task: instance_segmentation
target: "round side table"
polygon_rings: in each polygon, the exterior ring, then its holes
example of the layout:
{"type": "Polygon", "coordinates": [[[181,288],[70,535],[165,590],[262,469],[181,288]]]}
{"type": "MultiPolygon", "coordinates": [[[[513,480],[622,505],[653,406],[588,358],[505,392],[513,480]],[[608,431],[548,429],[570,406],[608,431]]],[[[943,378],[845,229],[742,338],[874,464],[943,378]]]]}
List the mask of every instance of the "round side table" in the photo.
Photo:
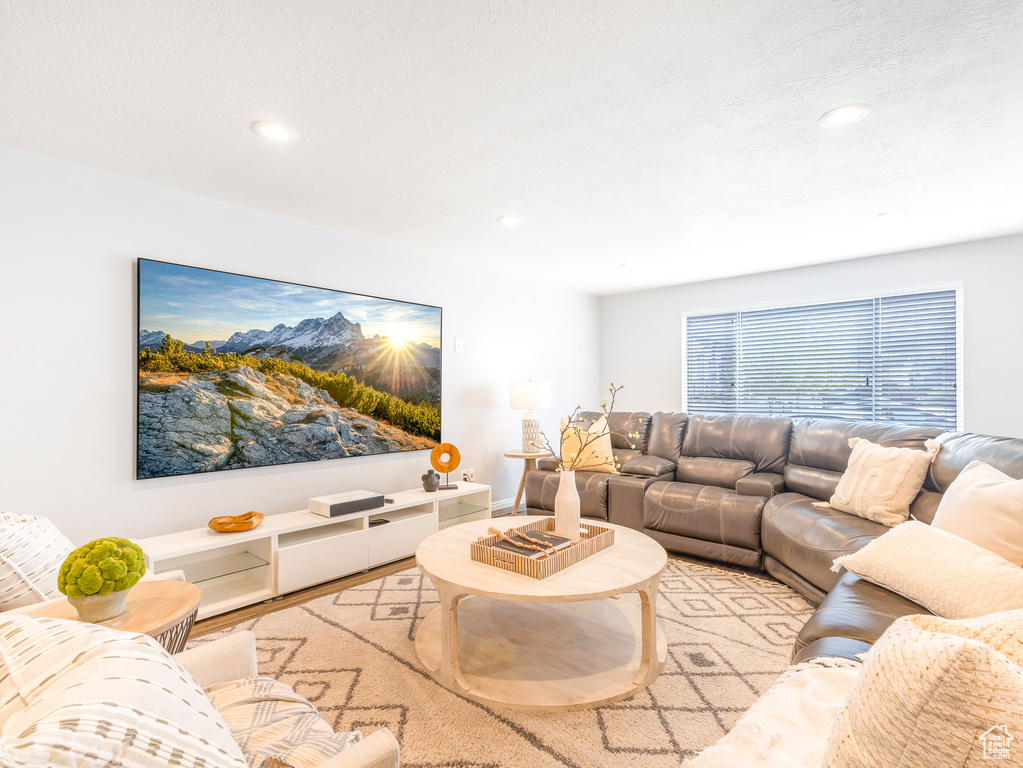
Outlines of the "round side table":
{"type": "MultiPolygon", "coordinates": [[[[149,635],[155,639],[170,653],[177,653],[183,650],[195,620],[202,591],[198,586],[187,582],[175,581],[144,581],[135,585],[128,594],[126,602],[127,612],[98,624],[102,626],[149,635]]],[[[37,616],[70,620],[78,620],[77,610],[65,599],[29,607],[21,611],[22,615],[37,616]]]]}
{"type": "Polygon", "coordinates": [[[504,456],[508,458],[519,459],[524,459],[524,467],[513,506],[512,515],[517,515],[520,502],[522,498],[526,476],[530,470],[536,469],[536,459],[553,456],[552,452],[547,450],[543,450],[527,452],[519,450],[505,451],[504,456]]]}

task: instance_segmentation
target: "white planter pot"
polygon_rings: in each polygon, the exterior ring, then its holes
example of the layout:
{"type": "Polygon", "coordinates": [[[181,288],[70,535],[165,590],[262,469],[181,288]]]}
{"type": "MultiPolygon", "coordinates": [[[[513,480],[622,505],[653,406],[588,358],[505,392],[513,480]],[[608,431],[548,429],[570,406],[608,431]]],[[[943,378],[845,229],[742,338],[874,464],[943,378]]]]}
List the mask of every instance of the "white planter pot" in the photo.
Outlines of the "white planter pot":
{"type": "Polygon", "coordinates": [[[80,621],[96,623],[111,619],[122,614],[127,610],[126,598],[131,589],[127,589],[105,595],[89,595],[79,598],[68,598],[69,603],[75,607],[80,621]]]}
{"type": "Polygon", "coordinates": [[[575,470],[567,471],[562,470],[559,474],[559,485],[555,500],[555,524],[554,533],[575,542],[580,541],[580,500],[575,481],[575,470]]]}

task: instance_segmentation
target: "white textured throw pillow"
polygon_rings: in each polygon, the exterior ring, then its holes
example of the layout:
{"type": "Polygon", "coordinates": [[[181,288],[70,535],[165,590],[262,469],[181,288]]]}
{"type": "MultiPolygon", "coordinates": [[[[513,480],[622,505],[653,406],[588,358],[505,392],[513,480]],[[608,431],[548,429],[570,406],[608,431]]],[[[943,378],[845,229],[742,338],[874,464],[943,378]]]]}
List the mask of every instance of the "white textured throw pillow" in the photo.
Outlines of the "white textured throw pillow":
{"type": "Polygon", "coordinates": [[[1023,671],[1019,637],[1023,636],[1023,612],[1015,612],[955,623],[935,617],[909,616],[898,619],[873,646],[831,733],[824,764],[832,768],[875,768],[879,766],[926,766],[930,768],[978,768],[991,765],[1020,766],[1023,760],[1023,671]]]}
{"type": "Polygon", "coordinates": [[[1018,566],[1023,566],[1023,480],[1015,479],[983,462],[974,460],[955,479],[943,495],[932,523],[934,527],[950,532],[1004,557],[1018,566]]]}
{"type": "Polygon", "coordinates": [[[832,570],[837,572],[843,567],[864,579],[886,588],[922,605],[936,615],[951,619],[965,619],[996,612],[1023,608],[1023,570],[998,555],[961,538],[918,521],[909,521],[894,528],[858,551],[835,559],[832,570]]]}
{"type": "Polygon", "coordinates": [[[63,536],[53,523],[45,517],[0,512],[0,611],[34,604],[60,595],[57,589],[57,577],[60,566],[73,548],[71,542],[63,536]]]}
{"type": "Polygon", "coordinates": [[[88,623],[12,615],[0,618],[0,766],[82,768],[115,765],[125,768],[147,768],[172,765],[183,768],[245,768],[245,759],[225,723],[196,681],[151,638],[88,623]]]}
{"type": "Polygon", "coordinates": [[[930,464],[940,448],[940,444],[931,440],[926,442],[927,451],[894,447],[884,447],[861,438],[851,438],[848,443],[852,448],[847,467],[829,503],[831,507],[891,527],[906,521],[910,513],[910,506],[922,487],[930,464]]]}

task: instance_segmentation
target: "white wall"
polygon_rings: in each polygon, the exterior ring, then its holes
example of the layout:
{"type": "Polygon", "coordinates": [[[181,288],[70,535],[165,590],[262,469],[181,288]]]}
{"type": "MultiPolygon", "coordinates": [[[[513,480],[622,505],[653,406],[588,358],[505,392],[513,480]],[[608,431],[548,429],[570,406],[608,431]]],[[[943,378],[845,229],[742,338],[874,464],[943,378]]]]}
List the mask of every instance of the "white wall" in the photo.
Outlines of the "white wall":
{"type": "Polygon", "coordinates": [[[964,426],[965,430],[1023,438],[1023,289],[1023,235],[1014,236],[816,266],[602,297],[600,301],[600,380],[627,384],[619,400],[623,407],[639,410],[680,410],[682,406],[682,315],[742,308],[779,300],[798,302],[841,294],[895,291],[918,286],[957,283],[963,286],[964,376],[964,426]]]}
{"type": "Polygon", "coordinates": [[[509,381],[529,379],[553,381],[555,408],[540,415],[548,429],[578,401],[598,401],[596,297],[466,267],[250,210],[0,147],[0,402],[3,412],[0,445],[0,509],[50,516],[76,544],[104,535],[143,537],[203,525],[213,516],[257,510],[270,514],[304,508],[308,497],[364,487],[385,492],[417,486],[430,461],[428,451],[139,481],[135,479],[136,258],[144,257],[442,306],[443,310],[443,438],[460,448],[463,466],[475,468],[477,481],[492,483],[494,501],[513,499],[522,464],[502,457],[503,451],[518,446],[521,414],[508,408],[509,381]],[[453,352],[453,337],[463,338],[463,352],[453,352]]]}

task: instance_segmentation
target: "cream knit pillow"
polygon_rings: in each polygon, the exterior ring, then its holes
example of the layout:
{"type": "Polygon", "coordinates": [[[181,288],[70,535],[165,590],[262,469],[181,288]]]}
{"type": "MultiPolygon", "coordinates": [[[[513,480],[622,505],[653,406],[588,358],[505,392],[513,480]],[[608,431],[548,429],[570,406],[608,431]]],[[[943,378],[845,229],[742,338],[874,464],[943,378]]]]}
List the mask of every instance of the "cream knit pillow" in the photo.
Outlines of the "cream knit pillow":
{"type": "Polygon", "coordinates": [[[833,508],[892,527],[906,521],[910,513],[910,505],[921,489],[931,462],[940,448],[940,444],[930,440],[926,443],[927,451],[894,447],[883,447],[862,438],[851,438],[848,443],[852,448],[847,467],[829,503],[833,508]]]}
{"type": "Polygon", "coordinates": [[[856,552],[836,559],[831,570],[838,572],[843,567],[861,577],[924,606],[933,613],[951,619],[965,619],[996,612],[1023,608],[1023,570],[1001,557],[959,537],[918,521],[908,521],[892,529],[856,552]]]}
{"type": "Polygon", "coordinates": [[[594,439],[583,448],[582,443],[588,439],[588,435],[599,435],[607,429],[607,421],[605,416],[601,416],[586,430],[569,428],[565,419],[561,421],[562,430],[561,453],[566,469],[608,473],[613,474],[618,473],[613,455],[610,433],[604,434],[594,439]],[[585,454],[576,458],[581,451],[585,454]]]}
{"type": "Polygon", "coordinates": [[[1016,565],[1023,566],[1023,480],[1014,479],[989,465],[976,460],[969,463],[955,479],[943,495],[932,523],[934,527],[950,532],[1000,555],[1016,565]]]}
{"type": "Polygon", "coordinates": [[[1023,675],[1020,639],[1023,635],[1023,610],[954,623],[937,617],[909,616],[898,619],[872,647],[831,732],[824,764],[830,768],[874,768],[878,766],[944,768],[1020,765],[1023,760],[1023,739],[1013,745],[1006,737],[1023,737],[1023,675]]]}

